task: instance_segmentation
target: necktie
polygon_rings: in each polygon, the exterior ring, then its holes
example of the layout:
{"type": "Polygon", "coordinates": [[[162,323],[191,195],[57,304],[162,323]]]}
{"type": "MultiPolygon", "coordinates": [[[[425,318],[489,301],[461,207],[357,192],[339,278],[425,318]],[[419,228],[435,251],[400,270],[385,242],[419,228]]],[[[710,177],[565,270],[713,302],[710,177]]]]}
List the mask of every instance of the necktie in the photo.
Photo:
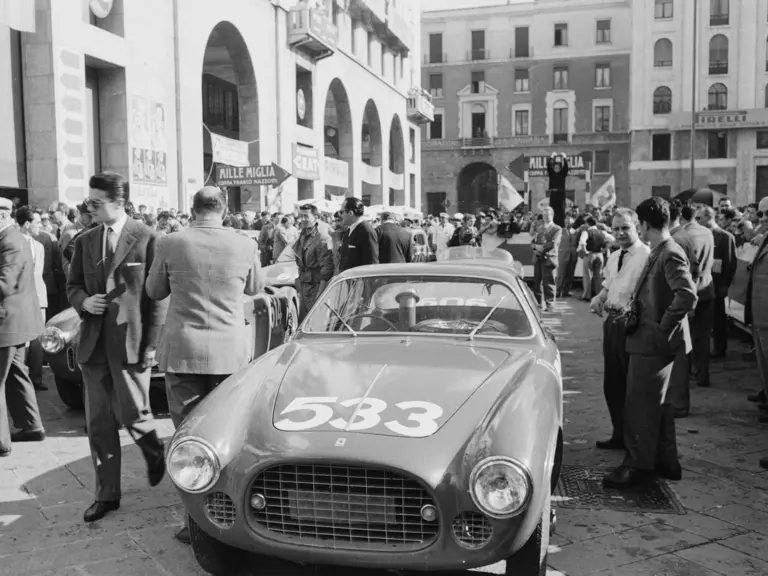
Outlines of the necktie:
{"type": "Polygon", "coordinates": [[[626,249],[622,249],[620,255],[618,262],[618,270],[619,272],[622,268],[624,260],[625,257],[628,252],[626,249]]]}
{"type": "Polygon", "coordinates": [[[104,260],[105,272],[106,274],[110,270],[114,255],[115,247],[115,232],[112,227],[108,227],[106,232],[107,236],[106,238],[104,260]]]}

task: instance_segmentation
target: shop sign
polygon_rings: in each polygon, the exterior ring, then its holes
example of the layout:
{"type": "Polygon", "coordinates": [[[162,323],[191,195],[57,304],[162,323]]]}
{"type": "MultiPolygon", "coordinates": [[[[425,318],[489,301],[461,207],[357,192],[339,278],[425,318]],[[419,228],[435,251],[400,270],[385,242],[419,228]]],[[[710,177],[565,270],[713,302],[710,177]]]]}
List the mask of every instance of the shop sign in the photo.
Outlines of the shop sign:
{"type": "Polygon", "coordinates": [[[283,183],[290,175],[290,174],[274,162],[270,165],[250,166],[244,167],[222,166],[218,166],[217,171],[217,184],[221,186],[255,186],[262,185],[274,188],[283,183]]]}
{"type": "MultiPolygon", "coordinates": [[[[551,156],[533,156],[531,157],[526,157],[528,172],[528,177],[547,177],[547,162],[551,156]]],[[[568,169],[569,176],[585,177],[589,170],[589,164],[582,155],[567,155],[568,169]]]]}
{"type": "Polygon", "coordinates": [[[325,185],[343,188],[348,188],[349,184],[349,176],[348,163],[340,160],[325,156],[324,159],[324,170],[323,179],[325,185]]]}
{"type": "MultiPolygon", "coordinates": [[[[768,109],[761,108],[757,109],[724,111],[711,111],[697,112],[695,128],[705,130],[739,129],[768,127],[768,109]]],[[[691,130],[691,112],[670,114],[669,125],[670,130],[691,130]]]]}
{"type": "Polygon", "coordinates": [[[316,149],[292,143],[293,157],[293,176],[298,179],[313,180],[320,180],[319,167],[319,157],[316,149]]]}
{"type": "Polygon", "coordinates": [[[250,165],[249,158],[249,143],[237,140],[211,133],[213,163],[214,162],[230,166],[243,167],[247,167],[250,165]]]}

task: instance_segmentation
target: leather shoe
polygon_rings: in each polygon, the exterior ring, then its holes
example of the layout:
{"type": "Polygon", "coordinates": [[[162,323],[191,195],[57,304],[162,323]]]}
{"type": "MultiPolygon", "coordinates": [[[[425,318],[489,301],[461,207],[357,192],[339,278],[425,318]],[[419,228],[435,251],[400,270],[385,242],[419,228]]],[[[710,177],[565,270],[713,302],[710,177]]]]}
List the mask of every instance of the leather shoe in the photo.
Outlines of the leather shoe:
{"type": "Polygon", "coordinates": [[[6,449],[0,450],[0,457],[9,457],[11,454],[11,450],[9,447],[6,451],[6,449]]]}
{"type": "Polygon", "coordinates": [[[120,505],[120,501],[96,501],[84,512],[84,521],[89,523],[100,520],[108,513],[119,509],[120,505]]]}
{"type": "Polygon", "coordinates": [[[603,486],[606,488],[622,489],[633,488],[647,488],[653,481],[655,476],[654,472],[637,470],[627,466],[622,465],[607,475],[603,478],[603,486]]]}
{"type": "Polygon", "coordinates": [[[759,392],[754,394],[749,394],[747,398],[749,402],[761,403],[768,402],[768,398],[763,390],[759,392]]]}
{"type": "Polygon", "coordinates": [[[185,526],[180,530],[176,533],[175,538],[180,542],[184,544],[191,544],[191,538],[190,534],[189,527],[185,526]]]}
{"type": "Polygon", "coordinates": [[[761,468],[768,469],[768,457],[765,457],[760,459],[759,464],[761,468]]]}
{"type": "Polygon", "coordinates": [[[165,460],[162,456],[154,466],[148,467],[148,478],[150,486],[153,487],[159,484],[162,480],[165,474],[166,470],[165,460]]]}
{"type": "Polygon", "coordinates": [[[608,440],[597,441],[595,446],[599,449],[606,450],[624,450],[625,446],[623,440],[612,438],[608,440]]]}
{"type": "Polygon", "coordinates": [[[679,462],[676,462],[672,464],[667,464],[657,465],[655,470],[658,475],[665,479],[673,481],[680,481],[682,478],[682,468],[679,462]]]}
{"type": "Polygon", "coordinates": [[[11,433],[11,440],[13,443],[20,442],[40,442],[45,440],[46,435],[44,430],[19,430],[11,433]]]}

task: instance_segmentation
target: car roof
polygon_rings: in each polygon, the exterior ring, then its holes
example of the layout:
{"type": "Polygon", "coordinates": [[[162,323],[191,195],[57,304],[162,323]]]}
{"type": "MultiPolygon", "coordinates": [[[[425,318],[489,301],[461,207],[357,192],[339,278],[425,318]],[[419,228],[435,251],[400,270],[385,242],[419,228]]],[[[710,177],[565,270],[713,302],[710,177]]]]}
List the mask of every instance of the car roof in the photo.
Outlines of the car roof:
{"type": "Polygon", "coordinates": [[[466,277],[466,276],[497,280],[515,285],[513,281],[518,276],[508,263],[488,258],[483,259],[450,260],[441,262],[423,263],[406,263],[369,265],[357,267],[346,271],[339,275],[338,278],[352,278],[372,276],[432,275],[466,277]]]}

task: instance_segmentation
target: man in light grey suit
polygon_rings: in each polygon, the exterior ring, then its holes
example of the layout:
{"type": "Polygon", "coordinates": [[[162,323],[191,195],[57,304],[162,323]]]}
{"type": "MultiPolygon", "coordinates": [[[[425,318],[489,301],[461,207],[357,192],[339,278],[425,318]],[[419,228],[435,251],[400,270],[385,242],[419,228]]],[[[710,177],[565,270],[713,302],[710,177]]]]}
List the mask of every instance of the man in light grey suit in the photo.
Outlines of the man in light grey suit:
{"type": "MultiPolygon", "coordinates": [[[[195,194],[193,202],[194,219],[188,228],[162,238],[147,280],[147,294],[154,300],[170,299],[165,326],[158,348],[159,369],[165,372],[168,401],[172,421],[177,428],[192,409],[220,383],[250,360],[249,336],[244,313],[245,295],[256,295],[265,285],[259,261],[258,244],[252,240],[222,226],[227,204],[226,194],[216,187],[204,187],[195,194]]],[[[190,541],[186,527],[177,536],[183,543],[190,541]]]]}

